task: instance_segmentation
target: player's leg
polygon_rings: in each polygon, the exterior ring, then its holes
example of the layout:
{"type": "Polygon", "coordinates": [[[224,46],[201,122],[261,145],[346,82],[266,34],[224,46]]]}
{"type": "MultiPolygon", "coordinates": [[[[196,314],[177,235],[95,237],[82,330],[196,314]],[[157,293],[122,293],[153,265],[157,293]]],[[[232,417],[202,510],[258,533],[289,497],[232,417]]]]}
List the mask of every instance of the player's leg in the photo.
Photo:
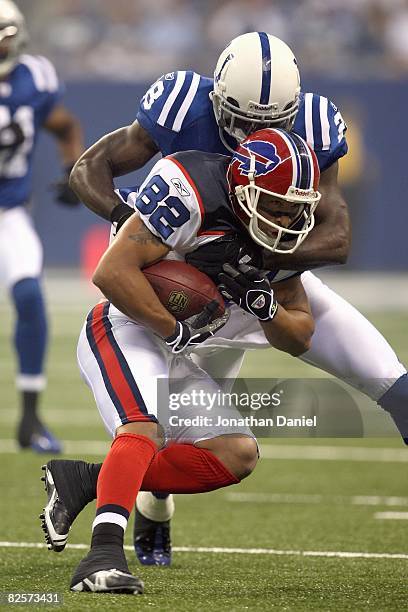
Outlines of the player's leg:
{"type": "Polygon", "coordinates": [[[143,586],[140,580],[130,574],[123,549],[123,540],[127,522],[145,473],[163,439],[156,418],[156,378],[167,375],[167,361],[155,338],[140,327],[111,312],[109,303],[105,302],[96,306],[89,315],[78,346],[78,357],[82,373],[93,392],[101,416],[108,431],[114,436],[114,440],[99,472],[97,480],[97,494],[96,515],[92,528],[92,538],[90,552],[80,563],[71,581],[71,589],[76,591],[91,590],[95,592],[142,592],[143,586]]]}
{"type": "Polygon", "coordinates": [[[38,415],[38,406],[40,393],[45,388],[44,363],[47,340],[47,320],[40,278],[42,266],[42,247],[26,210],[20,206],[0,214],[0,275],[8,288],[16,313],[14,344],[18,365],[18,372],[16,383],[21,399],[21,415],[17,435],[18,443],[23,448],[30,447],[39,452],[61,452],[60,444],[43,425],[38,415]]]}
{"type": "Polygon", "coordinates": [[[228,392],[232,387],[240,371],[245,355],[245,349],[209,347],[204,346],[199,348],[192,355],[192,361],[196,364],[217,382],[225,392],[228,392]]]}
{"type": "Polygon", "coordinates": [[[321,282],[316,276],[309,272],[302,274],[302,281],[309,299],[315,321],[315,329],[310,350],[303,355],[301,359],[334,375],[360,390],[391,414],[404,438],[408,438],[408,383],[407,370],[399,361],[394,351],[385,339],[369,321],[351,305],[321,282]]]}
{"type": "MultiPolygon", "coordinates": [[[[154,416],[156,409],[156,378],[160,376],[166,377],[168,373],[166,357],[158,347],[154,337],[141,327],[131,323],[123,316],[118,316],[116,311],[105,302],[92,309],[80,333],[77,350],[78,364],[83,378],[92,391],[103,422],[109,434],[114,437],[117,428],[128,422],[129,418],[126,411],[139,401],[146,413],[148,405],[154,416]],[[109,374],[104,363],[105,353],[109,364],[114,363],[109,374]],[[141,385],[143,389],[143,397],[139,390],[141,385]],[[112,378],[117,388],[113,385],[112,378]]],[[[80,461],[53,460],[44,465],[46,490],[48,495],[48,502],[43,515],[43,525],[50,548],[58,552],[64,549],[69,529],[76,517],[86,504],[95,499],[98,477],[102,464],[90,464],[80,461]]],[[[136,410],[137,423],[140,413],[136,410]]]]}
{"type": "MultiPolygon", "coordinates": [[[[245,463],[248,459],[248,450],[243,442],[233,451],[232,446],[226,445],[224,452],[219,448],[214,450],[214,456],[210,455],[203,443],[203,449],[193,447],[191,442],[213,438],[225,432],[224,430],[208,433],[207,429],[192,434],[187,427],[184,438],[191,443],[183,450],[177,451],[177,459],[174,450],[163,449],[163,461],[160,465],[159,473],[164,474],[163,464],[168,463],[168,472],[165,482],[171,484],[171,490],[180,490],[181,486],[196,493],[198,486],[202,490],[209,490],[235,482],[251,471],[245,463]],[[191,475],[189,479],[184,478],[182,482],[173,482],[174,478],[184,471],[180,465],[191,475]],[[211,466],[209,477],[202,474],[211,466]],[[240,457],[242,467],[236,460],[240,457]],[[225,460],[225,467],[220,463],[225,460]]],[[[58,551],[64,548],[68,535],[69,528],[76,516],[88,502],[95,498],[100,464],[88,464],[78,461],[54,461],[47,463],[46,473],[47,487],[49,499],[43,518],[43,524],[51,547],[58,551]]],[[[157,377],[168,378],[167,353],[164,361],[156,339],[142,328],[124,319],[122,324],[120,318],[109,332],[119,345],[129,367],[127,377],[142,390],[141,396],[149,407],[150,411],[154,411],[157,403],[157,377]]],[[[88,319],[87,327],[82,330],[78,346],[78,358],[82,374],[93,391],[103,420],[109,431],[112,432],[116,422],[112,424],[112,400],[106,386],[108,382],[103,377],[100,364],[96,358],[89,341],[90,334],[89,327],[92,319],[88,319]]],[[[239,429],[229,432],[241,437],[247,433],[239,429]]],[[[194,367],[191,361],[183,359],[189,372],[194,367]]],[[[256,445],[250,440],[252,454],[256,445]]],[[[148,489],[155,490],[154,486],[148,489]]],[[[232,438],[228,438],[228,444],[232,438]]],[[[202,371],[198,370],[200,376],[202,371]]]]}
{"type": "Polygon", "coordinates": [[[172,558],[171,525],[171,520],[175,511],[175,505],[173,495],[167,492],[140,490],[136,499],[135,510],[133,536],[133,543],[136,555],[142,565],[157,566],[171,566],[172,558]]]}
{"type": "Polygon", "coordinates": [[[251,474],[255,467],[258,459],[258,449],[255,439],[250,435],[243,433],[219,435],[213,433],[214,437],[185,444],[174,443],[158,452],[145,474],[141,488],[148,491],[152,490],[176,493],[201,493],[215,490],[238,483],[251,474]]]}
{"type": "MultiPolygon", "coordinates": [[[[134,544],[137,556],[144,565],[169,565],[171,560],[170,551],[170,542],[169,525],[175,509],[173,497],[170,493],[155,491],[140,491],[137,497],[134,528],[134,544]]],[[[193,361],[197,364],[220,384],[224,391],[229,391],[240,369],[246,352],[241,349],[222,349],[211,347],[207,348],[203,347],[192,354],[193,361]]]]}
{"type": "Polygon", "coordinates": [[[97,492],[96,514],[92,527],[91,551],[80,562],[72,578],[70,588],[75,591],[143,593],[143,582],[130,573],[124,551],[124,536],[129,516],[133,508],[145,473],[162,441],[159,435],[157,423],[133,422],[119,427],[111,448],[104,461],[98,477],[97,492]]]}
{"type": "MultiPolygon", "coordinates": [[[[121,355],[122,368],[126,371],[128,394],[124,399],[126,406],[136,395],[155,414],[157,402],[156,395],[157,377],[168,377],[167,351],[160,347],[156,338],[142,327],[132,323],[112,307],[110,313],[101,311],[99,306],[99,325],[103,332],[102,324],[110,329],[106,336],[121,355]]],[[[48,497],[48,502],[41,516],[48,546],[58,553],[65,548],[70,527],[85,505],[96,498],[96,488],[99,474],[102,464],[89,464],[82,461],[52,460],[42,467],[45,471],[44,481],[48,497]]],[[[92,390],[103,421],[110,434],[114,435],[115,429],[122,423],[116,420],[112,423],[112,415],[119,400],[103,369],[103,364],[98,355],[98,343],[106,343],[105,336],[100,333],[96,342],[92,336],[92,331],[97,323],[93,322],[94,317],[89,317],[81,332],[78,343],[78,363],[84,380],[92,390]]],[[[139,512],[139,518],[155,543],[154,551],[149,551],[160,559],[171,556],[169,518],[165,517],[153,521],[139,512]],[[162,546],[156,545],[158,536],[162,537],[162,546]]],[[[121,369],[117,368],[116,376],[121,376],[121,369]]]]}
{"type": "Polygon", "coordinates": [[[237,483],[251,473],[255,466],[258,458],[258,449],[255,438],[249,428],[236,424],[241,416],[233,405],[224,400],[225,396],[222,389],[216,381],[190,359],[186,358],[180,359],[175,358],[170,369],[169,390],[170,396],[169,409],[162,411],[160,421],[165,430],[167,443],[166,447],[159,452],[150,465],[142,484],[142,489],[183,493],[193,493],[204,492],[237,483]],[[177,397],[183,397],[183,402],[177,402],[177,397]]]}

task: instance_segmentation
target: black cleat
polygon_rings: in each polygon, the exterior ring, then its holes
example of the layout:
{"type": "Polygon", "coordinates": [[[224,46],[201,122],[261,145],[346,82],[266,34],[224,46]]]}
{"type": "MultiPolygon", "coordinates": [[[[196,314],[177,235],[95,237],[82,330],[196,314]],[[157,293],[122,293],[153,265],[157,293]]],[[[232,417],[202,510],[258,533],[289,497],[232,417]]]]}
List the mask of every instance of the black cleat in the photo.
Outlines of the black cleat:
{"type": "Polygon", "coordinates": [[[144,589],[144,584],[138,577],[134,576],[130,573],[124,553],[123,548],[109,545],[92,548],[88,554],[80,563],[72,579],[70,586],[71,590],[77,592],[112,593],[135,594],[142,594],[144,589]]]}
{"type": "Polygon", "coordinates": [[[93,464],[87,464],[82,461],[52,460],[42,467],[45,473],[43,479],[48,498],[48,502],[40,516],[45,537],[48,548],[56,552],[60,552],[65,548],[70,528],[76,517],[90,500],[94,499],[94,492],[85,490],[81,477],[83,473],[85,482],[88,483],[86,467],[93,464]]]}
{"type": "Polygon", "coordinates": [[[154,521],[147,518],[135,507],[134,540],[134,546],[137,557],[142,565],[170,566],[171,562],[171,555],[170,520],[161,522],[154,521]]]}
{"type": "Polygon", "coordinates": [[[38,453],[60,454],[62,451],[62,447],[61,443],[41,422],[35,415],[32,417],[23,417],[19,424],[17,432],[17,443],[21,449],[26,449],[30,448],[34,451],[38,453]]]}

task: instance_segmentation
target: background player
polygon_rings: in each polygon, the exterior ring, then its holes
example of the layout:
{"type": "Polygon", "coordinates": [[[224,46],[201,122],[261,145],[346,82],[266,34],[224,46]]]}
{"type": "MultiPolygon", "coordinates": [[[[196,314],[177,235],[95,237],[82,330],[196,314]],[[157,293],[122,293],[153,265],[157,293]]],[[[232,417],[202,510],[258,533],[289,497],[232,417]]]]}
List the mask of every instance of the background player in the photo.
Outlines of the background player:
{"type": "Polygon", "coordinates": [[[240,415],[233,409],[224,410],[221,404],[208,424],[187,427],[181,419],[206,413],[206,406],[188,406],[179,413],[180,425],[170,427],[159,410],[158,379],[163,379],[173,392],[173,380],[182,379],[180,393],[195,389],[218,390],[216,382],[182,354],[216,337],[220,346],[259,342],[295,354],[301,354],[309,347],[315,324],[297,271],[273,275],[273,285],[254,268],[244,265],[237,270],[227,265],[222,275],[224,293],[240,305],[232,304],[230,317],[224,315],[208,324],[211,317],[209,305],[202,313],[183,322],[177,322],[159,301],[143,273],[142,268],[171,254],[181,259],[199,245],[213,241],[220,232],[241,232],[240,213],[246,210],[244,224],[252,238],[269,249],[284,248],[284,237],[296,238],[298,243],[306,239],[313,227],[315,210],[320,198],[318,191],[319,172],[316,156],[301,138],[288,136],[280,130],[261,130],[252,135],[232,158],[195,151],[179,153],[160,160],[154,167],[137,193],[133,190],[124,190],[123,194],[139,213],[129,219],[98,264],[93,280],[109,300],[96,306],[88,317],[78,342],[78,360],[82,375],[92,390],[104,424],[115,439],[98,475],[100,467],[79,462],[51,461],[46,466],[46,483],[50,499],[43,518],[49,544],[61,546],[68,534],[55,534],[57,518],[80,512],[81,494],[75,495],[76,487],[85,493],[80,473],[91,470],[97,487],[97,508],[90,553],[81,562],[72,579],[71,588],[77,591],[114,592],[141,592],[143,587],[137,578],[130,575],[123,551],[124,530],[138,490],[192,493],[203,492],[236,483],[253,471],[257,460],[257,447],[248,428],[232,425],[218,425],[218,414],[227,420],[240,415]],[[167,445],[160,451],[161,444],[157,421],[164,427],[167,445]],[[56,506],[57,496],[66,507],[56,506]]]}
{"type": "MultiPolygon", "coordinates": [[[[254,128],[269,125],[285,127],[302,136],[313,148],[317,156],[321,173],[320,191],[323,195],[316,214],[316,226],[312,235],[294,253],[281,255],[267,253],[264,257],[264,267],[271,269],[287,267],[301,271],[325,265],[340,264],[346,261],[350,244],[350,232],[347,207],[337,184],[338,160],[348,152],[344,134],[346,128],[340,112],[327,98],[314,93],[302,93],[296,59],[287,45],[277,38],[262,32],[252,32],[235,38],[221,54],[212,80],[190,71],[170,72],[155,82],[142,99],[136,121],[131,125],[107,135],[85,152],[71,175],[72,185],[88,207],[103,217],[120,225],[131,214],[114,191],[113,178],[141,167],[160,151],[164,156],[179,150],[197,149],[226,154],[235,141],[254,128]]],[[[309,271],[301,276],[314,314],[316,328],[311,348],[300,358],[354,385],[390,412],[404,437],[408,439],[407,407],[408,381],[406,370],[382,335],[353,307],[323,284],[309,271]]],[[[138,498],[138,508],[147,517],[157,521],[144,522],[142,531],[136,533],[136,537],[147,542],[145,559],[139,550],[139,557],[144,562],[155,562],[155,553],[150,553],[154,536],[172,513],[171,499],[156,501],[148,495],[138,498]]],[[[243,360],[244,351],[230,350],[219,360],[217,367],[218,377],[235,377],[243,360]]],[[[222,262],[232,246],[228,240],[220,239],[218,246],[211,245],[212,254],[218,248],[215,259],[222,262]]],[[[205,249],[189,260],[205,271],[208,265],[209,253],[205,249]]],[[[198,360],[205,370],[210,367],[202,354],[198,360]]]]}
{"type": "Polygon", "coordinates": [[[8,0],[0,2],[0,280],[9,290],[17,314],[14,340],[18,363],[17,387],[21,394],[21,417],[16,438],[21,448],[30,447],[37,452],[60,452],[60,443],[44,426],[38,415],[39,394],[45,388],[44,361],[47,339],[47,322],[40,280],[42,264],[42,248],[27,211],[27,206],[30,200],[33,170],[33,154],[39,131],[42,127],[55,137],[65,172],[64,178],[55,185],[57,200],[68,205],[78,204],[79,200],[68,186],[68,175],[73,165],[83,150],[81,129],[77,120],[59,101],[61,94],[61,86],[52,64],[45,57],[21,54],[28,40],[24,18],[16,6],[8,0]]]}

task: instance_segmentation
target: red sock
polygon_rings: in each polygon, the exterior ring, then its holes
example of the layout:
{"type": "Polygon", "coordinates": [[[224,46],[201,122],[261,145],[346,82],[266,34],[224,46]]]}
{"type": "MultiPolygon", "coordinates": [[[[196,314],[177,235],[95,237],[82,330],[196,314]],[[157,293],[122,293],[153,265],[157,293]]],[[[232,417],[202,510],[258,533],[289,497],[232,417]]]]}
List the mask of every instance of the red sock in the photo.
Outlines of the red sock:
{"type": "Polygon", "coordinates": [[[145,473],[157,450],[156,446],[147,436],[125,433],[117,436],[113,442],[110,450],[103,463],[97,482],[97,509],[93,527],[102,523],[115,523],[125,529],[129,515],[133,507],[145,473]]]}
{"type": "Polygon", "coordinates": [[[197,493],[206,492],[230,485],[238,483],[239,479],[231,473],[213,453],[205,449],[186,444],[174,444],[157,453],[146,472],[140,490],[176,493],[197,493]]]}

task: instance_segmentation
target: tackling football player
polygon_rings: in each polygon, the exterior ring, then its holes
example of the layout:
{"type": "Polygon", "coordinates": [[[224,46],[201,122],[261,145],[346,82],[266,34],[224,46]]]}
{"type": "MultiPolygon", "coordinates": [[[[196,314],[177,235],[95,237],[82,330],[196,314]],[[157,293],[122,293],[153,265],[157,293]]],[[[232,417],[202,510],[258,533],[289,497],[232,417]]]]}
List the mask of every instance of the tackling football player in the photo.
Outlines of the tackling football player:
{"type": "MultiPolygon", "coordinates": [[[[76,461],[50,461],[45,468],[45,481],[49,500],[42,517],[49,546],[59,551],[65,546],[71,522],[89,500],[98,497],[90,551],[77,568],[70,583],[73,591],[142,593],[144,584],[129,572],[123,549],[124,532],[139,489],[150,492],[195,493],[208,491],[237,483],[251,473],[257,463],[257,446],[249,427],[233,424],[239,413],[228,406],[226,426],[214,418],[194,426],[184,418],[205,414],[207,406],[180,406],[177,425],[162,420],[157,386],[160,380],[171,388],[174,378],[183,394],[197,388],[215,392],[220,388],[210,376],[184,355],[209,345],[215,354],[226,346],[272,346],[297,356],[308,350],[315,325],[299,273],[289,270],[267,274],[247,265],[225,265],[220,275],[222,293],[230,302],[230,311],[213,320],[212,301],[199,314],[180,322],[162,305],[141,269],[170,255],[182,258],[200,245],[212,243],[221,234],[239,235],[245,227],[251,238],[271,252],[294,250],[308,237],[314,225],[314,212],[320,199],[318,162],[312,150],[298,135],[291,136],[280,130],[265,129],[252,134],[231,157],[195,151],[177,153],[158,161],[138,191],[122,189],[121,196],[138,211],[124,225],[99,263],[92,279],[108,299],[91,310],[78,341],[78,361],[83,378],[91,388],[104,424],[114,440],[102,466],[76,461]],[[159,425],[164,426],[166,443],[159,425]]],[[[226,415],[221,403],[216,413],[226,415]]]]}
{"type": "Polygon", "coordinates": [[[60,452],[60,443],[43,424],[38,414],[39,393],[45,388],[44,362],[47,340],[47,321],[40,279],[42,264],[42,248],[26,207],[31,197],[34,148],[40,129],[44,128],[56,138],[62,163],[65,168],[65,176],[56,186],[56,199],[70,206],[79,202],[77,195],[69,188],[68,179],[70,169],[83,151],[82,136],[78,120],[60,103],[61,87],[53,66],[46,58],[22,53],[27,41],[27,36],[24,18],[16,6],[9,0],[2,0],[0,6],[0,280],[8,289],[17,314],[14,338],[14,343],[18,361],[17,388],[21,395],[21,416],[17,433],[18,444],[22,448],[31,448],[38,452],[60,452]]]}
{"type": "MultiPolygon", "coordinates": [[[[331,101],[319,94],[301,92],[297,61],[289,47],[282,40],[263,32],[252,32],[236,37],[222,52],[216,66],[213,79],[188,71],[171,72],[158,79],[142,97],[136,122],[105,136],[84,153],[71,174],[71,184],[90,210],[120,226],[131,213],[115,191],[112,178],[140,168],[158,152],[167,155],[177,151],[194,149],[225,154],[254,129],[265,127],[282,127],[303,137],[315,151],[321,172],[320,190],[322,198],[316,213],[316,226],[311,236],[292,253],[274,253],[264,250],[262,267],[273,270],[284,267],[303,272],[302,281],[311,305],[316,327],[310,348],[300,358],[358,388],[391,414],[404,438],[408,441],[408,382],[407,371],[385,339],[358,311],[319,280],[310,270],[319,266],[341,264],[346,261],[350,244],[350,232],[347,208],[337,182],[338,160],[348,152],[345,137],[346,127],[340,112],[331,101]]],[[[153,544],[164,533],[168,541],[168,520],[173,512],[172,499],[156,500],[151,494],[142,494],[137,501],[138,509],[135,534],[137,554],[143,563],[160,563],[169,561],[168,552],[153,544]]],[[[226,235],[209,248],[202,246],[188,260],[206,273],[220,271],[219,263],[228,259],[234,266],[239,252],[237,242],[226,235]]],[[[238,374],[245,351],[236,349],[225,352],[217,365],[217,376],[232,378],[238,374]]],[[[197,358],[204,369],[209,369],[204,355],[197,358]]]]}

